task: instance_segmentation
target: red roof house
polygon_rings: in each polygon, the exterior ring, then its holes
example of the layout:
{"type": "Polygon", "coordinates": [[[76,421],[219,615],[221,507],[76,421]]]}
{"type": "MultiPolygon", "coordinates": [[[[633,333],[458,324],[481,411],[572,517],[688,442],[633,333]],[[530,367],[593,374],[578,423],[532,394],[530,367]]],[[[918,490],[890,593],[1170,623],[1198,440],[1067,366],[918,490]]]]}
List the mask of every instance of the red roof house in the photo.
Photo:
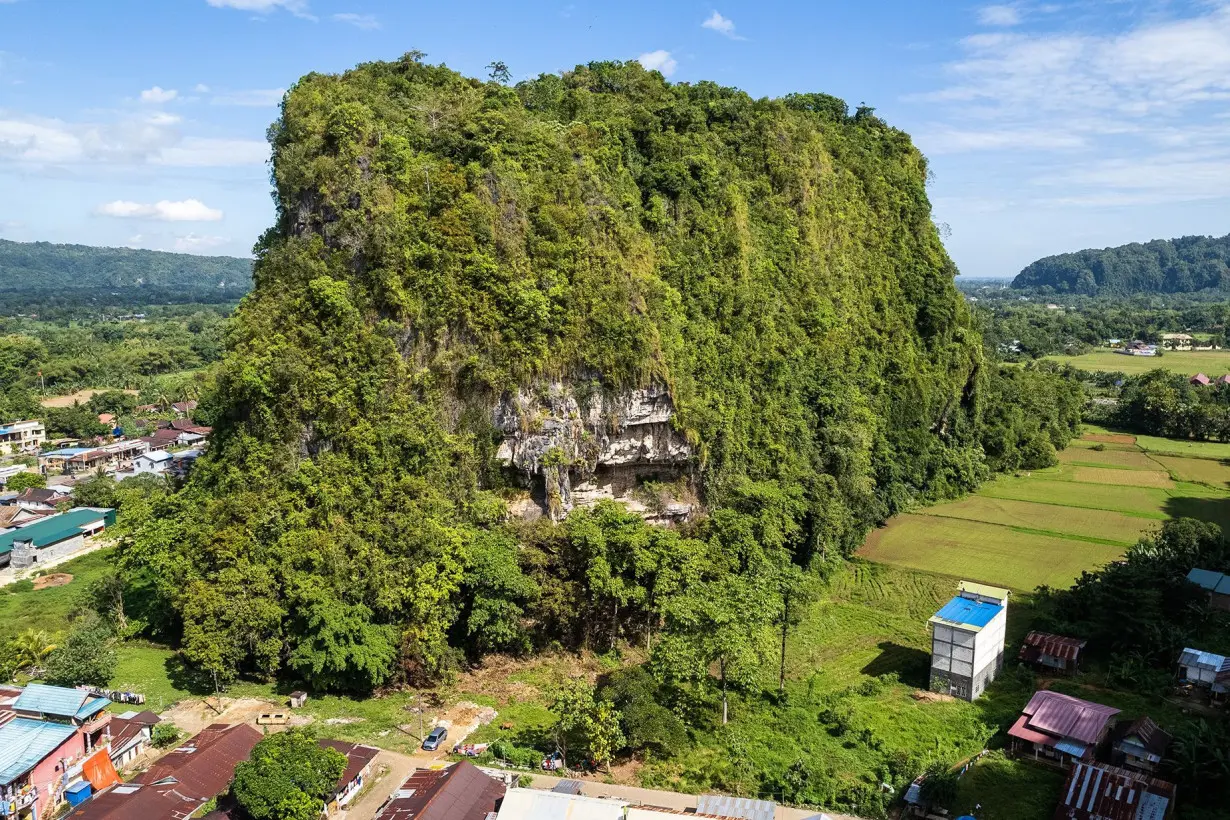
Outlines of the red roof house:
{"type": "Polygon", "coordinates": [[[1065,766],[1076,761],[1091,761],[1098,745],[1105,739],[1111,728],[1111,720],[1120,710],[1048,690],[1041,690],[1035,693],[1008,734],[1013,738],[1013,749],[1019,753],[1033,753],[1035,759],[1049,761],[1065,766]]]}
{"type": "Polygon", "coordinates": [[[1201,386],[1206,386],[1212,383],[1209,377],[1202,373],[1198,373],[1189,380],[1190,384],[1201,386]]]}
{"type": "Polygon", "coordinates": [[[1043,632],[1031,631],[1025,638],[1019,653],[1020,660],[1038,666],[1073,674],[1078,668],[1080,654],[1087,642],[1083,640],[1043,632]]]}
{"type": "Polygon", "coordinates": [[[497,811],[506,791],[504,784],[486,774],[470,763],[463,761],[441,770],[417,770],[380,809],[375,820],[484,820],[489,814],[497,811]]]}

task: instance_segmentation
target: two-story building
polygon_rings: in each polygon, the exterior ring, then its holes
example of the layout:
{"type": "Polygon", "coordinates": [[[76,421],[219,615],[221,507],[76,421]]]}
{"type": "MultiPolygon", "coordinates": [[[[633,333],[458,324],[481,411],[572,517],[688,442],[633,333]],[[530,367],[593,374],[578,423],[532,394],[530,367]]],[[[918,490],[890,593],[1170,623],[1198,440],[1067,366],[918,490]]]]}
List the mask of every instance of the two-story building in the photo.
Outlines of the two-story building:
{"type": "Polygon", "coordinates": [[[109,740],[108,729],[111,716],[105,709],[112,702],[78,690],[30,683],[7,708],[13,717],[0,726],[0,818],[22,820],[40,820],[49,816],[59,802],[72,770],[99,746],[109,740]]]}
{"type": "Polygon", "coordinates": [[[42,422],[34,420],[24,420],[0,426],[0,454],[36,453],[46,440],[45,428],[42,422]]]}

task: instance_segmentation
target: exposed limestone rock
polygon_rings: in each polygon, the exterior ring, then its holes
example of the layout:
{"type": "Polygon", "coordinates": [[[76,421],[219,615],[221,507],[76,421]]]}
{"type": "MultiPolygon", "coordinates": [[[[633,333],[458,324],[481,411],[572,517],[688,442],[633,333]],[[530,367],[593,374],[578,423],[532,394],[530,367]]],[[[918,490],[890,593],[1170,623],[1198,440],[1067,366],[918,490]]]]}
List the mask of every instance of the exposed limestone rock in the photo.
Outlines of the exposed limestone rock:
{"type": "MultiPolygon", "coordinates": [[[[575,506],[592,504],[603,498],[621,499],[637,510],[629,494],[641,476],[674,478],[692,456],[692,448],[683,434],[673,428],[674,404],[666,388],[655,386],[613,394],[600,392],[583,394],[573,384],[555,381],[533,390],[524,389],[504,395],[494,410],[494,426],[504,435],[496,457],[522,474],[531,485],[538,475],[543,479],[546,511],[557,521],[575,506]]],[[[681,520],[691,513],[691,505],[676,505],[666,519],[681,520]]],[[[652,519],[660,515],[641,504],[638,510],[652,519]]]]}

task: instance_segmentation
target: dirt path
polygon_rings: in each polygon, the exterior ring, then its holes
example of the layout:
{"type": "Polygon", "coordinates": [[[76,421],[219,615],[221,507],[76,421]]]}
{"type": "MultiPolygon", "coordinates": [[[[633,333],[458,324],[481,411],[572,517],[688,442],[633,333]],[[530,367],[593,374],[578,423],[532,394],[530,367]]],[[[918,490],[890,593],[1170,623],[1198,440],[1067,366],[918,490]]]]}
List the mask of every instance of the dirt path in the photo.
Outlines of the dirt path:
{"type": "Polygon", "coordinates": [[[383,772],[370,782],[359,799],[351,804],[345,813],[346,820],[373,820],[380,808],[418,766],[424,765],[424,761],[414,757],[390,751],[382,751],[375,759],[374,771],[383,772]]]}

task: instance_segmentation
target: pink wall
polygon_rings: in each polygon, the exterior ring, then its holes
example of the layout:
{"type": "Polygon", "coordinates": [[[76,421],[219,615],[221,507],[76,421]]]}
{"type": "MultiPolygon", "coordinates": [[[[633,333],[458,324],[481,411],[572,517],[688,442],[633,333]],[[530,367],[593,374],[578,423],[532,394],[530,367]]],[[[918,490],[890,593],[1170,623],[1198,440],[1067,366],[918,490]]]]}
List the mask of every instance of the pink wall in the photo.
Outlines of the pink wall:
{"type": "Polygon", "coordinates": [[[78,731],[36,766],[29,775],[29,783],[36,786],[40,792],[37,804],[37,819],[42,820],[49,816],[48,808],[52,792],[59,787],[63,773],[57,770],[61,759],[75,759],[84,754],[85,748],[84,736],[78,731]]]}

